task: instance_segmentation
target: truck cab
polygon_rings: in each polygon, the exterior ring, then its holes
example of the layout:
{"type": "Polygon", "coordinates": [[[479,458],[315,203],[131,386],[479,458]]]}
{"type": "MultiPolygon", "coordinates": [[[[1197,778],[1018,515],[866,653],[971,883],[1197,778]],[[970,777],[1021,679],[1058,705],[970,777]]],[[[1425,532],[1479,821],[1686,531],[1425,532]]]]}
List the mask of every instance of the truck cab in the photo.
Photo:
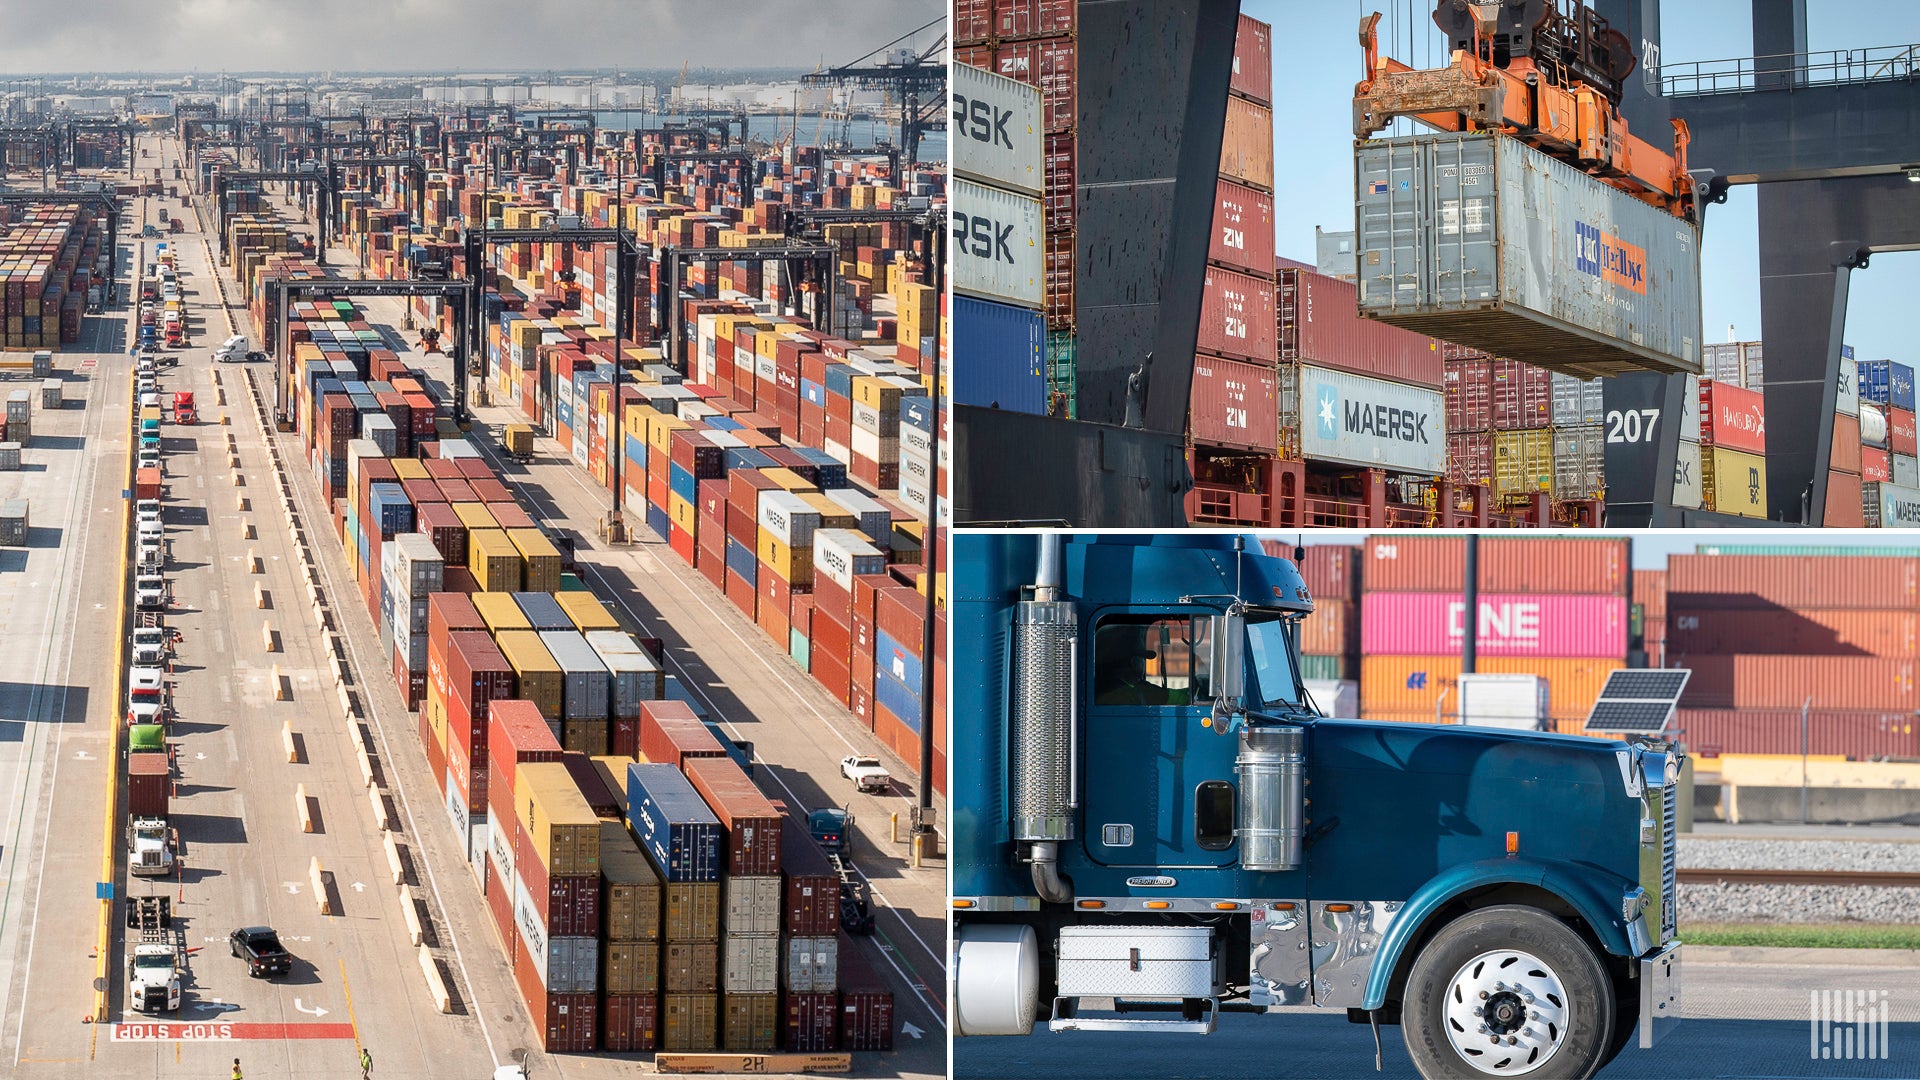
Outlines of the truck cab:
{"type": "Polygon", "coordinates": [[[197,414],[193,391],[176,391],[173,398],[174,421],[179,424],[190,425],[197,422],[197,414]]]}
{"type": "Polygon", "coordinates": [[[1681,757],[1663,745],[1450,725],[1327,719],[1313,710],[1299,671],[1299,629],[1314,603],[1295,565],[1228,535],[1077,536],[1054,534],[955,536],[954,664],[979,676],[955,684],[954,785],[953,884],[955,1033],[964,1035],[1027,1034],[1036,1022],[1057,1030],[1213,1032],[1221,1009],[1262,1013],[1296,1005],[1343,1011],[1355,1023],[1397,1025],[1423,1075],[1506,1075],[1554,1063],[1551,1074],[1590,1075],[1633,1040],[1647,1047],[1678,1015],[1678,943],[1674,919],[1674,800],[1681,757]]]}
{"type": "Polygon", "coordinates": [[[173,872],[175,857],[174,833],[164,818],[134,817],[129,820],[128,843],[129,871],[136,876],[166,876],[173,872]]]}
{"type": "Polygon", "coordinates": [[[185,949],[181,931],[172,924],[170,899],[165,896],[137,896],[129,898],[126,917],[129,945],[126,982],[129,1008],[138,1012],[177,1012],[180,1006],[185,949]]]}

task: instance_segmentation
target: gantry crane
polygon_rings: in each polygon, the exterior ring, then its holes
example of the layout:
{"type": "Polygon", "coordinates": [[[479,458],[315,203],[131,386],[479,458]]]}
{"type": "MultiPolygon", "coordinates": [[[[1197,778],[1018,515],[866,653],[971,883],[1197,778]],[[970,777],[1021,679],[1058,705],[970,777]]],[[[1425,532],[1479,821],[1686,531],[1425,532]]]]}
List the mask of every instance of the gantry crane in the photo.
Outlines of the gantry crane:
{"type": "Polygon", "coordinates": [[[899,99],[901,110],[900,142],[910,166],[916,162],[920,138],[925,131],[936,129],[944,123],[946,68],[944,56],[948,39],[942,32],[932,45],[917,53],[908,52],[898,60],[873,59],[895,46],[945,22],[944,17],[924,24],[847,64],[802,76],[802,83],[814,85],[848,85],[864,89],[882,88],[899,99]]]}

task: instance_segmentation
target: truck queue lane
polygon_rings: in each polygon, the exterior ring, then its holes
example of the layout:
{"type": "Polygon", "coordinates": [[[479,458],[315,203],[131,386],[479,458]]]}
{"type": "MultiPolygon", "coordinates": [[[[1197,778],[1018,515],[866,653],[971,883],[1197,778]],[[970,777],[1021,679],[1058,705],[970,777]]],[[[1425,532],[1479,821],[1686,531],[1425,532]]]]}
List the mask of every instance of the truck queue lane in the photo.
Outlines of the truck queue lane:
{"type": "MultiPolygon", "coordinates": [[[[62,408],[42,409],[37,380],[0,380],[0,388],[33,390],[33,436],[23,450],[23,471],[0,474],[0,497],[30,500],[28,547],[0,549],[0,799],[0,1012],[0,1071],[19,1076],[49,1075],[42,1061],[85,1060],[93,1032],[82,1020],[93,1013],[95,960],[89,954],[100,920],[94,884],[100,879],[104,794],[112,776],[109,732],[122,704],[110,700],[117,652],[115,623],[123,582],[121,559],[131,396],[127,311],[83,318],[80,341],[55,353],[55,375],[62,381],[62,408]]],[[[119,252],[122,267],[130,261],[131,244],[119,252]]]]}

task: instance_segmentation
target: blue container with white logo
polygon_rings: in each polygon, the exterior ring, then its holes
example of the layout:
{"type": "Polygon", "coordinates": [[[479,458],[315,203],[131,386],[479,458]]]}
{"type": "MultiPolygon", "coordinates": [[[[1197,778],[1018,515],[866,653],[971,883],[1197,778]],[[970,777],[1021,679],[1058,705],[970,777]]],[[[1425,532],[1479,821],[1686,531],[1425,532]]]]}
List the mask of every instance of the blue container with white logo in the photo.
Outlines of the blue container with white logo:
{"type": "Polygon", "coordinates": [[[1859,389],[1861,399],[1885,406],[1913,411],[1915,407],[1914,372],[1912,367],[1888,360],[1858,361],[1859,389]]]}
{"type": "Polygon", "coordinates": [[[640,844],[668,883],[720,881],[725,829],[676,765],[660,763],[635,763],[628,766],[627,781],[628,821],[640,844]]]}
{"type": "Polygon", "coordinates": [[[955,365],[951,385],[954,402],[1044,416],[1047,400],[1044,367],[1046,327],[1041,312],[955,294],[952,298],[952,340],[966,342],[967,363],[955,365]]]}

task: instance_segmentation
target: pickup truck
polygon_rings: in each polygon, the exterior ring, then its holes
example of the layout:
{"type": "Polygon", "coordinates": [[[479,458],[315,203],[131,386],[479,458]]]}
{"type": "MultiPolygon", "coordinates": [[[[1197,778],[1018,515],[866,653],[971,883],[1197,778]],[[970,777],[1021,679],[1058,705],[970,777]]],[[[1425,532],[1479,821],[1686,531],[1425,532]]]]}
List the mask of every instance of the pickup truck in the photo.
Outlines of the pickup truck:
{"type": "Polygon", "coordinates": [[[276,932],[270,927],[256,926],[236,929],[230,935],[230,948],[234,956],[247,962],[251,977],[264,977],[289,974],[293,959],[278,940],[276,932]]]}
{"type": "Polygon", "coordinates": [[[841,759],[840,770],[844,777],[855,783],[861,791],[878,793],[889,791],[892,785],[891,776],[875,756],[850,755],[841,759]]]}

